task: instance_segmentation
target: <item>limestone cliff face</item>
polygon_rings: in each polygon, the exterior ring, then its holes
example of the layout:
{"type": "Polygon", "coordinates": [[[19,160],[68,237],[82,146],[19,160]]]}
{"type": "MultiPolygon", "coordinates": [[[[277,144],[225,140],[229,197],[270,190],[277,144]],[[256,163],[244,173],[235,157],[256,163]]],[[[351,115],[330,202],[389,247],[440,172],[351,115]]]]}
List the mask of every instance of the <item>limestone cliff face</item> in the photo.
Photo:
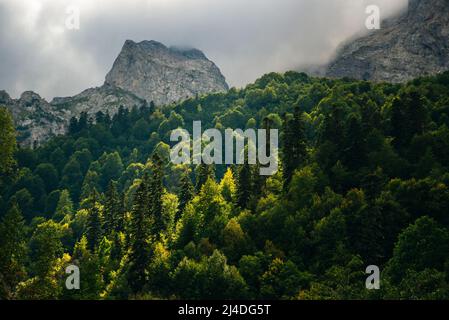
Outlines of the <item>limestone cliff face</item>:
{"type": "Polygon", "coordinates": [[[105,83],[129,91],[140,97],[154,102],[157,106],[179,101],[200,94],[225,91],[229,88],[224,78],[217,66],[200,51],[196,49],[190,49],[168,48],[164,45],[155,41],[145,41],[137,43],[127,39],[121,52],[115,61],[111,71],[107,74],[105,83]]]}
{"type": "Polygon", "coordinates": [[[0,106],[6,106],[12,113],[18,133],[18,142],[22,145],[31,146],[42,143],[56,135],[64,134],[67,130],[71,117],[79,117],[82,112],[86,112],[93,117],[99,111],[112,116],[117,112],[120,106],[130,109],[135,106],[140,107],[146,102],[154,101],[157,105],[161,105],[181,100],[198,94],[225,91],[228,87],[223,76],[213,62],[209,61],[201,51],[194,49],[184,49],[168,48],[156,41],[145,41],[137,44],[128,40],[125,44],[112,69],[107,75],[105,84],[100,87],[88,89],[73,97],[55,98],[49,103],[37,94],[30,91],[24,92],[19,99],[13,99],[4,91],[0,91],[0,106]]]}
{"type": "Polygon", "coordinates": [[[145,101],[132,94],[121,89],[105,85],[101,87],[88,89],[77,95],[72,97],[62,98],[54,98],[50,103],[35,93],[30,91],[24,92],[19,99],[13,99],[4,91],[0,91],[0,105],[5,106],[10,110],[13,116],[18,134],[17,139],[22,146],[31,146],[38,145],[57,135],[65,134],[67,130],[69,122],[72,117],[78,117],[82,112],[86,112],[91,116],[100,111],[107,113],[112,116],[117,112],[121,105],[128,109],[137,106],[141,106],[145,101]]]}
{"type": "Polygon", "coordinates": [[[64,112],[59,110],[55,110],[51,105],[37,94],[30,91],[24,92],[19,99],[11,99],[9,95],[4,91],[0,91],[0,105],[6,106],[11,112],[13,116],[18,134],[18,142],[23,145],[33,146],[33,144],[48,140],[50,137],[65,133],[66,129],[66,118],[64,112]]]}
{"type": "Polygon", "coordinates": [[[329,64],[326,75],[332,77],[346,77],[376,81],[403,82],[421,76],[429,74],[435,74],[449,69],[449,0],[410,0],[408,10],[396,18],[383,23],[382,28],[356,40],[343,45],[334,61],[329,64]]]}
{"type": "Polygon", "coordinates": [[[95,88],[90,88],[85,90],[81,93],[72,97],[61,98],[59,97],[55,98],[51,101],[51,105],[58,110],[64,110],[65,118],[78,117],[83,112],[87,112],[87,114],[93,116],[98,112],[108,113],[111,116],[117,113],[120,106],[122,106],[129,109],[135,106],[139,107],[144,104],[144,100],[127,91],[123,90],[119,88],[107,85],[95,88]]]}

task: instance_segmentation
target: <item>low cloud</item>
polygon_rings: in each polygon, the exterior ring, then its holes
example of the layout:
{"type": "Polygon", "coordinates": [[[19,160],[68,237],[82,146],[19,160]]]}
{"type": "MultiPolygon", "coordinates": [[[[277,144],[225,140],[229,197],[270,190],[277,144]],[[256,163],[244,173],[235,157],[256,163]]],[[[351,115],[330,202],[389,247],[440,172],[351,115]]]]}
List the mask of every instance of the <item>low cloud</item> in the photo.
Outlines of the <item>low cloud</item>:
{"type": "Polygon", "coordinates": [[[34,90],[48,99],[58,96],[73,95],[89,87],[101,85],[126,39],[140,40],[156,40],[168,45],[191,47],[200,49],[219,66],[230,85],[239,87],[253,81],[266,72],[299,69],[306,66],[326,63],[334,53],[337,46],[346,39],[363,30],[366,17],[365,8],[371,4],[379,5],[383,19],[406,7],[408,0],[202,0],[12,0],[0,0],[0,87],[16,97],[26,90],[34,90]],[[64,26],[68,16],[66,10],[70,5],[80,8],[80,30],[69,30],[64,26]]]}

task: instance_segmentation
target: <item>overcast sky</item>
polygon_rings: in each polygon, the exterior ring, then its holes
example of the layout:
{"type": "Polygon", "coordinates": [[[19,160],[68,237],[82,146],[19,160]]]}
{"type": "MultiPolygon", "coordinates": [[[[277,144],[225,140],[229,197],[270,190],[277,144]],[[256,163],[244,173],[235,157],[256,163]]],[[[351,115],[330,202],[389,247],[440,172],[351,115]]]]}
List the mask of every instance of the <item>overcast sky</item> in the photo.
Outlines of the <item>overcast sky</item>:
{"type": "Polygon", "coordinates": [[[239,87],[255,80],[266,72],[275,71],[297,70],[306,65],[322,64],[329,60],[338,45],[346,39],[363,30],[366,17],[365,9],[368,4],[378,4],[383,18],[406,7],[407,0],[0,0],[0,89],[4,89],[13,97],[18,97],[24,90],[33,90],[48,99],[58,96],[74,95],[89,87],[101,85],[126,39],[137,41],[146,40],[157,40],[169,46],[174,45],[199,48],[218,65],[230,85],[239,87]],[[66,11],[68,6],[77,6],[80,11],[80,30],[69,30],[64,26],[68,16],[66,11]]]}

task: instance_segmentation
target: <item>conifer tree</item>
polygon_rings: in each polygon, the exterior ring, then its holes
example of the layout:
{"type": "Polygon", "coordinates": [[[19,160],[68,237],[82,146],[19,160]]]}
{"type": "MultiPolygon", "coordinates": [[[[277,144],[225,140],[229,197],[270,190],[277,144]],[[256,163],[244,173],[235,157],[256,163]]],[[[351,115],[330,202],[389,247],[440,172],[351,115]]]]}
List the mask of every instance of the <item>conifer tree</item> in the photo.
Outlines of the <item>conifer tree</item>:
{"type": "Polygon", "coordinates": [[[197,170],[196,177],[196,192],[200,192],[203,185],[204,185],[208,178],[210,178],[214,179],[215,177],[214,167],[213,166],[202,163],[200,164],[199,164],[196,170],[197,170]]]}
{"type": "Polygon", "coordinates": [[[237,204],[240,208],[244,209],[248,207],[248,203],[250,199],[252,183],[251,174],[252,174],[250,165],[246,162],[241,166],[238,177],[237,192],[237,204]]]}
{"type": "Polygon", "coordinates": [[[149,181],[148,194],[149,200],[150,216],[152,220],[152,227],[153,235],[158,237],[163,228],[162,213],[162,206],[163,184],[163,178],[164,176],[162,160],[160,156],[156,152],[152,157],[152,175],[149,181]]]}
{"type": "Polygon", "coordinates": [[[120,205],[119,201],[120,201],[115,182],[110,180],[106,194],[106,199],[104,211],[104,231],[108,234],[112,234],[117,230],[118,224],[120,205]]]}
{"type": "Polygon", "coordinates": [[[87,222],[86,235],[88,242],[89,249],[93,252],[101,240],[103,232],[102,227],[102,220],[101,211],[100,205],[98,201],[99,195],[95,188],[91,193],[89,200],[89,204],[88,213],[89,211],[87,222]]]}
{"type": "Polygon", "coordinates": [[[116,227],[118,232],[124,232],[125,230],[125,217],[126,213],[125,202],[125,195],[124,193],[120,193],[117,205],[118,205],[117,211],[116,222],[116,227]]]}
{"type": "Polygon", "coordinates": [[[183,213],[186,206],[189,201],[193,198],[194,194],[194,188],[188,172],[186,172],[188,171],[184,172],[181,178],[181,182],[179,202],[179,217],[183,213]]]}
{"type": "Polygon", "coordinates": [[[284,121],[283,148],[283,167],[284,185],[284,189],[287,189],[295,170],[303,163],[306,156],[306,150],[304,126],[301,118],[302,114],[299,107],[295,107],[294,113],[293,117],[287,118],[284,121]]]}
{"type": "Polygon", "coordinates": [[[0,224],[0,299],[10,298],[13,293],[16,286],[25,277],[25,270],[24,265],[27,252],[26,230],[25,221],[16,203],[14,203],[3,218],[0,224]]]}
{"type": "Polygon", "coordinates": [[[53,220],[60,221],[66,216],[68,215],[72,215],[73,213],[73,203],[70,197],[70,194],[68,190],[62,190],[60,194],[59,198],[53,218],[53,220]]]}
{"type": "Polygon", "coordinates": [[[14,153],[17,149],[16,144],[16,136],[13,119],[11,114],[7,109],[2,107],[0,110],[0,155],[1,153],[0,162],[0,174],[10,173],[9,172],[15,164],[14,153]]]}
{"type": "Polygon", "coordinates": [[[128,276],[128,281],[133,292],[137,293],[141,291],[144,285],[146,279],[145,274],[146,266],[149,259],[147,252],[146,216],[147,210],[147,199],[148,195],[147,192],[146,179],[143,179],[136,192],[131,219],[131,239],[130,266],[128,276]]]}
{"type": "Polygon", "coordinates": [[[229,167],[224,175],[224,176],[220,183],[220,187],[222,195],[226,201],[231,203],[235,202],[236,184],[234,176],[234,174],[231,168],[229,167]]]}

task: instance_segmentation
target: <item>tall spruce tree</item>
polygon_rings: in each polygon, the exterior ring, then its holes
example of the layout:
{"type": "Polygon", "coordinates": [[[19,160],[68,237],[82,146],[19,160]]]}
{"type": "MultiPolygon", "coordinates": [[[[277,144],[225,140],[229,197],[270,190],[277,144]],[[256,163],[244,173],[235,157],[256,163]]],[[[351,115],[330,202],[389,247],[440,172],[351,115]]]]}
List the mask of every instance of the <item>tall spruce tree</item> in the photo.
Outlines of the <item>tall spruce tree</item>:
{"type": "Polygon", "coordinates": [[[208,178],[215,179],[215,175],[214,168],[212,165],[208,165],[203,163],[200,163],[196,169],[196,192],[200,192],[202,187],[208,179],[208,178]]]}
{"type": "Polygon", "coordinates": [[[237,190],[236,195],[237,193],[237,204],[240,208],[244,209],[248,207],[248,204],[250,199],[252,187],[252,178],[251,180],[252,172],[251,167],[246,161],[241,167],[239,171],[238,177],[237,190]]]}
{"type": "Polygon", "coordinates": [[[115,182],[110,180],[106,194],[106,200],[104,210],[104,230],[106,234],[110,235],[117,231],[119,215],[120,205],[120,201],[115,182]]]}
{"type": "Polygon", "coordinates": [[[25,263],[27,251],[26,228],[25,221],[16,203],[13,203],[11,207],[3,218],[0,224],[0,299],[7,299],[11,298],[18,283],[23,280],[26,274],[24,265],[25,263]]]}
{"type": "Polygon", "coordinates": [[[102,218],[99,200],[99,196],[97,190],[93,189],[89,198],[88,216],[87,223],[86,233],[86,237],[88,241],[89,250],[93,251],[96,249],[101,240],[103,233],[102,222],[102,218]]]}
{"type": "Polygon", "coordinates": [[[125,193],[123,192],[119,194],[119,196],[117,213],[116,222],[116,227],[118,232],[124,232],[125,230],[125,217],[126,213],[125,202],[125,193]]]}
{"type": "Polygon", "coordinates": [[[306,143],[304,127],[302,117],[302,113],[298,107],[295,107],[293,117],[286,117],[284,121],[283,148],[282,157],[283,155],[283,165],[284,187],[285,191],[287,189],[291,181],[294,171],[304,162],[306,155],[306,143]]]}
{"type": "Polygon", "coordinates": [[[158,238],[163,228],[162,209],[162,197],[164,189],[163,186],[163,181],[164,173],[162,160],[160,156],[156,153],[152,157],[152,175],[149,181],[149,185],[148,192],[150,212],[151,217],[152,221],[152,230],[153,234],[158,238]]]}
{"type": "Polygon", "coordinates": [[[188,172],[186,172],[188,171],[184,172],[181,178],[181,182],[179,200],[179,206],[178,211],[179,217],[183,212],[188,202],[193,198],[194,194],[194,188],[188,172]]]}
{"type": "Polygon", "coordinates": [[[131,219],[131,231],[130,240],[131,244],[130,261],[130,266],[128,274],[128,280],[131,290],[135,293],[140,292],[145,284],[146,280],[146,268],[149,258],[147,248],[147,222],[146,224],[148,209],[148,198],[147,179],[144,178],[137,189],[134,201],[131,219]]]}

